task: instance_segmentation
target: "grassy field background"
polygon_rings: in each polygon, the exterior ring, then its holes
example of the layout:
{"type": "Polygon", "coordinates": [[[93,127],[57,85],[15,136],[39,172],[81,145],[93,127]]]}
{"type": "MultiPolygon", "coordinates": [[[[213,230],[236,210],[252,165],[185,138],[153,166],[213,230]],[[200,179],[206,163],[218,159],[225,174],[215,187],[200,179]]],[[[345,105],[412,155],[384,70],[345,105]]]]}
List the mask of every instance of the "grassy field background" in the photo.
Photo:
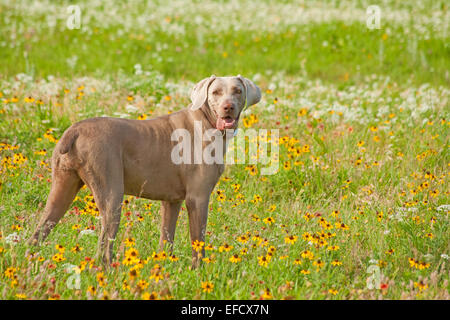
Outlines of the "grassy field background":
{"type": "Polygon", "coordinates": [[[0,299],[430,299],[449,299],[449,120],[450,44],[449,37],[449,7],[445,1],[210,1],[14,1],[0,0],[0,299]],[[89,189],[82,189],[73,205],[40,248],[25,245],[40,216],[50,188],[50,156],[57,140],[74,121],[103,115],[143,120],[185,108],[189,103],[189,91],[196,82],[211,75],[242,75],[255,81],[263,90],[262,101],[245,112],[240,128],[279,129],[279,173],[268,176],[260,175],[261,165],[229,165],[211,197],[206,240],[207,257],[199,270],[190,270],[190,247],[187,214],[183,205],[175,239],[174,257],[159,251],[159,202],[125,196],[123,216],[115,246],[117,257],[112,269],[106,270],[94,259],[99,218],[89,189]],[[377,4],[381,10],[379,30],[367,27],[367,6],[377,4]],[[70,30],[67,25],[69,5],[78,5],[81,13],[81,27],[70,30]]]}

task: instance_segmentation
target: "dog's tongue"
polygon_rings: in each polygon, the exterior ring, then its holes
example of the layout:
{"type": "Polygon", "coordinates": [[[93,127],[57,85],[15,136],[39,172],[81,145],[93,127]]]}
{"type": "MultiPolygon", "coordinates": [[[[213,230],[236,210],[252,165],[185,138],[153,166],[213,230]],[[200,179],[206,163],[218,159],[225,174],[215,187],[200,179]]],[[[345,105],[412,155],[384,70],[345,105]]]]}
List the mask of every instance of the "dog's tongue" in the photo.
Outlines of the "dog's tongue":
{"type": "Polygon", "coordinates": [[[217,120],[216,125],[216,129],[221,130],[232,128],[235,122],[236,121],[230,118],[222,118],[218,117],[217,120]]]}

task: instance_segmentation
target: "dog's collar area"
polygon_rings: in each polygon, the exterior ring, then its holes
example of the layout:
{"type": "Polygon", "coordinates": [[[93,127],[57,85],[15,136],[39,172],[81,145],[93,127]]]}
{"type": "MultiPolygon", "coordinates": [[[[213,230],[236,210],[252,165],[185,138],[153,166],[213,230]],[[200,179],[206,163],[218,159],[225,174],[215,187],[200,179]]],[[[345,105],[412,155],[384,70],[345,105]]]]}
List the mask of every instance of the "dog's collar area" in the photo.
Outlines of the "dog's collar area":
{"type": "MultiPolygon", "coordinates": [[[[216,127],[216,121],[214,121],[213,117],[217,118],[209,108],[208,108],[205,103],[200,109],[204,114],[206,118],[212,127],[221,132],[222,137],[225,137],[226,133],[227,130],[230,130],[228,129],[220,130],[216,127]]],[[[235,128],[233,133],[233,137],[235,137],[237,135],[238,129],[239,128],[235,128]]],[[[239,121],[240,115],[242,113],[239,113],[238,117],[235,119],[236,123],[239,121]]]]}

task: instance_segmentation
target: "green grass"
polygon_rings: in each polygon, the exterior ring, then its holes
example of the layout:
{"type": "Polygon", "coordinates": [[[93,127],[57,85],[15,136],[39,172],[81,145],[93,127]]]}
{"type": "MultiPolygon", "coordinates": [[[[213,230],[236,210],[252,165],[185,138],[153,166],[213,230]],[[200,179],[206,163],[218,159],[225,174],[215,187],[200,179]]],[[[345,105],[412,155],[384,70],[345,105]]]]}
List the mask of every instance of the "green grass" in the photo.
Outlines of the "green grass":
{"type": "MultiPolygon", "coordinates": [[[[326,18],[330,8],[353,13],[365,12],[366,2],[305,2],[305,11],[318,7],[324,21],[305,23],[293,19],[291,25],[270,26],[277,13],[295,2],[278,0],[262,19],[255,10],[253,20],[241,12],[229,23],[238,25],[238,30],[220,30],[219,13],[203,11],[199,3],[191,3],[207,23],[198,28],[195,19],[179,14],[175,5],[166,12],[163,6],[154,9],[165,14],[141,29],[138,20],[153,11],[142,2],[118,3],[107,7],[80,1],[84,18],[91,17],[82,30],[66,30],[64,16],[68,2],[48,5],[48,12],[35,7],[25,11],[10,2],[0,1],[0,298],[5,299],[87,299],[92,298],[139,299],[152,292],[165,299],[376,299],[449,299],[449,270],[448,215],[449,173],[448,132],[450,115],[448,105],[449,39],[438,18],[426,24],[424,18],[437,12],[448,17],[445,3],[389,1],[383,11],[412,13],[413,21],[382,16],[382,29],[370,31],[359,19],[326,18]],[[189,91],[195,82],[211,74],[222,75],[240,74],[252,78],[262,89],[264,98],[243,117],[240,128],[279,129],[279,170],[275,175],[261,176],[262,165],[257,165],[257,174],[252,176],[249,165],[229,165],[211,197],[206,240],[213,248],[206,255],[214,261],[192,271],[187,212],[184,204],[177,227],[174,253],[178,260],[157,259],[160,219],[158,202],[127,196],[115,249],[117,266],[106,271],[91,259],[95,254],[99,221],[85,187],[43,245],[35,249],[24,242],[34,230],[50,190],[50,157],[56,141],[72,123],[90,117],[105,115],[137,119],[141,115],[153,117],[184,108],[189,104],[189,91]],[[125,239],[131,237],[142,261],[129,266],[122,264],[127,249],[125,239]],[[369,267],[380,267],[382,289],[368,289],[369,267]],[[81,267],[79,290],[66,283],[76,273],[65,270],[65,263],[81,267]],[[163,268],[164,278],[157,282],[151,276],[157,263],[163,268]],[[268,254],[269,247],[276,249],[266,268],[257,259],[268,254]],[[64,246],[64,261],[56,262],[57,245],[64,246]],[[129,271],[134,266],[142,267],[135,280],[130,280],[129,271]],[[207,280],[215,286],[209,294],[201,288],[207,280]],[[115,8],[119,10],[110,20],[102,17],[115,8]],[[55,28],[47,25],[51,15],[57,16],[55,28]],[[218,250],[224,243],[234,246],[229,252],[218,250]],[[294,244],[285,243],[286,236],[298,236],[294,244]],[[242,261],[233,264],[229,258],[238,253],[242,261]],[[246,243],[237,241],[241,235],[249,236],[246,243]],[[145,280],[149,286],[140,288],[138,281],[145,280]],[[106,285],[97,279],[103,271],[106,285]],[[12,235],[19,236],[19,242],[10,242],[12,235]],[[301,256],[308,249],[314,257],[301,256]],[[70,251],[78,244],[82,252],[70,251]],[[91,235],[81,230],[95,228],[91,235]],[[335,251],[327,250],[331,245],[340,247],[335,251]],[[126,109],[131,103],[138,111],[126,109]],[[77,56],[75,65],[67,61],[77,56]],[[420,263],[411,266],[410,258],[420,263]],[[318,237],[305,239],[308,233],[318,237]]],[[[220,8],[230,1],[207,3],[220,8]]]]}

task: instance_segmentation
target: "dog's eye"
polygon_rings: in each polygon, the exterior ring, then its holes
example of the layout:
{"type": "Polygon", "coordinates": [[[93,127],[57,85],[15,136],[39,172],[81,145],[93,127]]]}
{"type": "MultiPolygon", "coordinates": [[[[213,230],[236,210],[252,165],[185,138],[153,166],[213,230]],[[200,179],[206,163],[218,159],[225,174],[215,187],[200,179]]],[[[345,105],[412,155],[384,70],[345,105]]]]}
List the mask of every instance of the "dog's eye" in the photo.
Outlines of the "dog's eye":
{"type": "Polygon", "coordinates": [[[235,92],[235,94],[240,94],[243,92],[239,89],[236,89],[235,92]]]}
{"type": "Polygon", "coordinates": [[[221,91],[219,90],[214,90],[213,93],[213,95],[220,95],[221,93],[221,91]]]}

